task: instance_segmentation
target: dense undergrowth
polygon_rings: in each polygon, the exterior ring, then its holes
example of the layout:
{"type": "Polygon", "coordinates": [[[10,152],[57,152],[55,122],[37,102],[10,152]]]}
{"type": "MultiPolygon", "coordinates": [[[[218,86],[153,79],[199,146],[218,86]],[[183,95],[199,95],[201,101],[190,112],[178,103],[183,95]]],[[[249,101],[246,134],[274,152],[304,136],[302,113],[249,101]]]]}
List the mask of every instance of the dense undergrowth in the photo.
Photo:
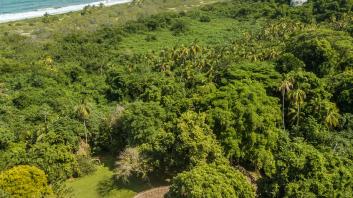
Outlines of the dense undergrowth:
{"type": "MultiPolygon", "coordinates": [[[[212,4],[188,11],[162,13],[128,22],[123,25],[102,25],[94,31],[76,30],[64,35],[58,34],[40,42],[34,37],[9,31],[0,36],[0,170],[10,171],[20,165],[36,166],[45,172],[55,193],[60,195],[59,185],[62,180],[87,174],[92,170],[91,155],[107,152],[118,154],[115,181],[125,183],[132,178],[146,180],[152,175],[168,179],[174,177],[169,197],[350,197],[353,193],[353,155],[352,151],[353,109],[353,30],[352,1],[313,0],[301,7],[291,7],[284,1],[235,1],[212,4]],[[237,167],[243,167],[254,176],[251,184],[237,167]]],[[[10,184],[0,182],[4,196],[15,192],[6,190],[10,184]]]]}

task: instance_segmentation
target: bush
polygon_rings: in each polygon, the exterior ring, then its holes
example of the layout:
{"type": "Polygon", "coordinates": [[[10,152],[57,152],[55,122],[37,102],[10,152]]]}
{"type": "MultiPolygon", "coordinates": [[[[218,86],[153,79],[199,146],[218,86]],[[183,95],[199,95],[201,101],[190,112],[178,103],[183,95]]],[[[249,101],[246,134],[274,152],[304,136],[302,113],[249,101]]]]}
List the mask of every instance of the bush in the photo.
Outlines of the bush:
{"type": "Polygon", "coordinates": [[[304,68],[305,66],[305,64],[299,59],[292,54],[291,53],[287,53],[283,55],[276,61],[276,70],[281,73],[287,73],[293,70],[296,70],[300,68],[304,68]]]}
{"type": "MultiPolygon", "coordinates": [[[[47,13],[45,13],[42,18],[42,22],[45,23],[49,23],[55,21],[57,21],[59,18],[56,16],[52,16],[47,13]]],[[[33,26],[34,24],[31,25],[31,24],[28,25],[33,26]]]]}
{"type": "Polygon", "coordinates": [[[210,22],[211,20],[209,16],[201,16],[199,20],[201,21],[199,22],[210,22]]]}
{"type": "Polygon", "coordinates": [[[184,11],[180,11],[179,14],[180,17],[183,17],[187,15],[188,14],[184,11]]]}
{"type": "Polygon", "coordinates": [[[146,27],[147,27],[149,31],[154,31],[158,29],[159,27],[159,23],[156,19],[152,18],[146,22],[146,27]]]}
{"type": "Polygon", "coordinates": [[[91,174],[96,171],[96,164],[92,162],[92,159],[90,157],[82,155],[78,155],[77,158],[78,165],[79,169],[79,176],[83,176],[91,174]]]}
{"type": "Polygon", "coordinates": [[[91,6],[87,5],[89,6],[85,6],[81,12],[81,14],[80,12],[81,16],[88,15],[86,14],[91,14],[92,13],[91,6]]]}
{"type": "Polygon", "coordinates": [[[184,172],[175,177],[172,182],[169,193],[168,192],[167,197],[172,198],[185,198],[183,197],[194,198],[213,197],[232,198],[236,197],[243,198],[248,198],[255,197],[255,192],[253,188],[242,173],[232,167],[228,165],[223,165],[217,166],[213,164],[209,165],[205,164],[205,165],[198,166],[193,169],[189,171],[184,172]]]}
{"type": "Polygon", "coordinates": [[[48,185],[47,177],[44,172],[36,167],[32,166],[24,165],[20,165],[5,171],[0,174],[0,188],[2,191],[0,194],[9,195],[9,197],[17,198],[26,197],[47,197],[53,194],[52,188],[48,185]]]}
{"type": "Polygon", "coordinates": [[[142,23],[136,22],[130,22],[128,23],[124,26],[124,28],[125,32],[130,33],[134,33],[143,32],[148,30],[146,26],[142,23]]]}
{"type": "Polygon", "coordinates": [[[147,35],[145,38],[145,40],[149,42],[154,41],[158,40],[157,39],[156,35],[147,35]]]}
{"type": "Polygon", "coordinates": [[[180,20],[176,20],[178,21],[175,21],[170,29],[173,33],[174,35],[178,35],[184,33],[188,30],[186,23],[180,20]]]}
{"type": "Polygon", "coordinates": [[[118,160],[116,163],[117,167],[115,171],[116,181],[120,182],[121,183],[129,183],[129,182],[131,178],[137,178],[146,179],[149,169],[138,149],[139,148],[127,148],[119,155],[118,160]]]}
{"type": "Polygon", "coordinates": [[[45,13],[42,18],[42,22],[45,23],[49,23],[50,21],[49,16],[51,16],[47,13],[45,13]]]}
{"type": "Polygon", "coordinates": [[[214,6],[212,5],[206,5],[200,8],[202,9],[200,10],[205,11],[211,11],[215,10],[214,6]]]}

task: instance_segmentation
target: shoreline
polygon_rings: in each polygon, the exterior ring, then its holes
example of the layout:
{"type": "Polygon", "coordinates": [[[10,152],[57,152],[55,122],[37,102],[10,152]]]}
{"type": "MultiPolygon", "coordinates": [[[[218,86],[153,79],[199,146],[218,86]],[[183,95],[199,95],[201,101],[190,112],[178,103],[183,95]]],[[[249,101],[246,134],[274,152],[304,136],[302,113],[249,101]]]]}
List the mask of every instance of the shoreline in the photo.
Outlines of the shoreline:
{"type": "Polygon", "coordinates": [[[103,1],[99,1],[90,3],[75,5],[71,5],[63,7],[57,8],[48,8],[35,11],[24,12],[20,13],[16,13],[0,14],[0,24],[3,23],[18,21],[28,19],[43,17],[46,13],[50,15],[55,15],[78,11],[82,10],[87,6],[98,6],[102,4],[105,6],[111,6],[119,4],[123,4],[131,2],[132,0],[105,0],[103,1]]]}

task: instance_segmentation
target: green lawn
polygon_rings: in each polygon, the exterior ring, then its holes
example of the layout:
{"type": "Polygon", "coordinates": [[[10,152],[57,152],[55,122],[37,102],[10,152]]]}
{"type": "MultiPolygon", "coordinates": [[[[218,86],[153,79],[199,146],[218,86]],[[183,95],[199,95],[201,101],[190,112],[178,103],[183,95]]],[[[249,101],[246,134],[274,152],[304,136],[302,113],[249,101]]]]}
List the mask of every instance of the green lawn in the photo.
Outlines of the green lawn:
{"type": "Polygon", "coordinates": [[[141,181],[132,180],[130,183],[123,186],[117,184],[112,181],[115,159],[112,155],[108,154],[102,154],[100,157],[102,165],[98,166],[96,172],[90,175],[86,176],[80,178],[70,179],[66,181],[67,186],[73,190],[73,198],[98,198],[102,197],[107,198],[131,198],[138,193],[151,188],[166,185],[165,181],[159,179],[161,178],[150,178],[150,183],[141,181]],[[104,186],[104,191],[105,195],[103,196],[99,194],[99,187],[104,186]]]}
{"type": "MultiPolygon", "coordinates": [[[[97,170],[94,174],[80,178],[69,180],[67,181],[67,185],[73,189],[73,197],[78,198],[94,198],[101,197],[98,192],[97,189],[100,183],[110,179],[113,175],[113,172],[108,168],[103,166],[99,166],[97,170]]],[[[127,188],[118,189],[118,188],[110,191],[110,193],[105,197],[124,198],[129,198],[134,196],[134,195],[138,193],[131,189],[125,189],[127,188]]]]}

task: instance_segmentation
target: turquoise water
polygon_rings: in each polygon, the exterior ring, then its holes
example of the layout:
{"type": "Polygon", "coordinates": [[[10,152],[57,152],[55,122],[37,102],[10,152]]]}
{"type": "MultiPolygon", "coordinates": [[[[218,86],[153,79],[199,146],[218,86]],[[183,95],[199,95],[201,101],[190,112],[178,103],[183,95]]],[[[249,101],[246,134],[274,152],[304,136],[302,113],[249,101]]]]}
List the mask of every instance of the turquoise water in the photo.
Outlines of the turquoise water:
{"type": "Polygon", "coordinates": [[[90,3],[100,1],[98,0],[0,0],[0,14],[18,13],[34,11],[46,9],[51,8],[56,8],[69,6],[73,5],[77,5],[90,3]]]}

